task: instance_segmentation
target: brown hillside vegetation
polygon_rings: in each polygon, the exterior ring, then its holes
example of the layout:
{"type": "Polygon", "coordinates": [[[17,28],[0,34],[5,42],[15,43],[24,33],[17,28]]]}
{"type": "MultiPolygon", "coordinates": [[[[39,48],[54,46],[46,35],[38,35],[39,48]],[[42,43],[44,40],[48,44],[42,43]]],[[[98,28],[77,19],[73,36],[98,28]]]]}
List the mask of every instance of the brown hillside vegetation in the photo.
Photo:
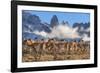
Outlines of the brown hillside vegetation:
{"type": "Polygon", "coordinates": [[[29,39],[28,40],[24,40],[23,42],[22,55],[22,62],[34,62],[45,61],[49,61],[64,60],[76,60],[89,59],[90,57],[90,44],[91,43],[82,41],[78,42],[74,41],[70,42],[64,41],[65,40],[61,41],[60,41],[53,39],[36,41],[29,39]]]}

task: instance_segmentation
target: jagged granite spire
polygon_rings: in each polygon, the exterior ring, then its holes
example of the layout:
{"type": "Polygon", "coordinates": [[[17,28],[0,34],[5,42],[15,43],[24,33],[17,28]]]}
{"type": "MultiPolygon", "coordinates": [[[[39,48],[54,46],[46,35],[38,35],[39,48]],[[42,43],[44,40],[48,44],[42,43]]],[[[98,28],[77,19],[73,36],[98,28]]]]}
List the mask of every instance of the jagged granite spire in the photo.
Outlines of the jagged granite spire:
{"type": "Polygon", "coordinates": [[[52,28],[55,26],[57,26],[59,23],[58,19],[56,15],[53,15],[52,19],[51,17],[51,23],[50,24],[52,28]]]}

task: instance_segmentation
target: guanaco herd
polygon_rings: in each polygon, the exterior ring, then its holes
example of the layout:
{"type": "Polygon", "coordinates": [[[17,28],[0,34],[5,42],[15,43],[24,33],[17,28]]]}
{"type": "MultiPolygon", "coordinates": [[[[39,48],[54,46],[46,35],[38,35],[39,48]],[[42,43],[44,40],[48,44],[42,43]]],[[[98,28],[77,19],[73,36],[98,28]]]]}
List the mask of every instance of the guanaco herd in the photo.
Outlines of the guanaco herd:
{"type": "Polygon", "coordinates": [[[75,41],[69,41],[71,42],[63,41],[65,40],[59,41],[54,39],[42,40],[44,39],[35,41],[34,40],[28,39],[29,40],[24,40],[23,43],[23,47],[22,52],[23,50],[23,56],[28,53],[29,54],[33,55],[37,61],[39,59],[36,59],[42,55],[40,54],[44,55],[42,54],[51,54],[55,56],[56,59],[57,54],[61,54],[60,55],[64,54],[68,55],[77,54],[79,55],[87,52],[88,49],[90,49],[90,44],[89,43],[82,40],[78,41],[78,42],[74,40],[75,41]]]}

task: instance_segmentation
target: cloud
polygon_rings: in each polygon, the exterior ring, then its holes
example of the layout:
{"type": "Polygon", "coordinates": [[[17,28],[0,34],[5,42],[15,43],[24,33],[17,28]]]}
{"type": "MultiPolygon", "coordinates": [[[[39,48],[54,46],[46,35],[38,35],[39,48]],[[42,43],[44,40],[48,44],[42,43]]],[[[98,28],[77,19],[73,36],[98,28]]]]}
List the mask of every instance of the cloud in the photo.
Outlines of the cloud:
{"type": "MultiPolygon", "coordinates": [[[[86,41],[90,41],[90,38],[87,33],[85,33],[81,35],[82,40],[86,41]]],[[[89,27],[86,29],[85,30],[82,26],[80,30],[80,31],[89,32],[90,32],[90,27],[89,27]]]]}
{"type": "Polygon", "coordinates": [[[89,35],[83,34],[83,36],[82,40],[86,41],[90,41],[90,37],[87,36],[89,35]]]}
{"type": "Polygon", "coordinates": [[[77,31],[78,28],[74,28],[70,27],[67,25],[57,25],[59,26],[54,26],[56,27],[52,28],[50,33],[48,33],[44,31],[36,31],[32,32],[38,35],[40,35],[46,38],[64,38],[62,39],[66,38],[70,38],[74,39],[75,38],[80,38],[80,37],[77,31]]]}
{"type": "Polygon", "coordinates": [[[88,28],[84,31],[89,32],[90,32],[90,28],[88,28]]]}
{"type": "Polygon", "coordinates": [[[47,37],[48,34],[47,33],[43,31],[39,32],[40,31],[35,31],[32,33],[38,34],[36,35],[40,35],[44,37],[47,37]]]}
{"type": "MultiPolygon", "coordinates": [[[[66,24],[65,25],[59,24],[60,25],[53,27],[55,28],[51,28],[50,27],[51,31],[52,32],[48,33],[44,31],[40,31],[36,30],[32,32],[33,31],[28,30],[23,32],[32,33],[33,33],[41,36],[45,38],[56,38],[63,39],[70,38],[71,39],[80,38],[85,41],[90,41],[90,37],[88,37],[88,35],[84,33],[83,35],[79,35],[78,31],[77,33],[78,27],[74,28],[71,27],[66,24]]],[[[89,32],[90,30],[90,28],[84,29],[85,28],[81,28],[81,31],[89,32]]],[[[29,29],[33,29],[29,26],[28,27],[29,29]]]]}
{"type": "Polygon", "coordinates": [[[90,32],[90,27],[89,27],[86,29],[82,27],[81,26],[80,31],[89,32],[90,32]]]}

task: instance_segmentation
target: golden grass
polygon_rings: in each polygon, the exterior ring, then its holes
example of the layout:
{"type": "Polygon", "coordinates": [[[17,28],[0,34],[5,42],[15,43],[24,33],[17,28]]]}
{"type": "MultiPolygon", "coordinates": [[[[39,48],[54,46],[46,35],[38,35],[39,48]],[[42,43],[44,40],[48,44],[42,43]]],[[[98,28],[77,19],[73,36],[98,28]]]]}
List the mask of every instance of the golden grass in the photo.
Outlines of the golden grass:
{"type": "Polygon", "coordinates": [[[89,51],[91,50],[87,50],[87,51],[83,53],[81,52],[82,53],[72,54],[59,54],[53,55],[55,54],[50,54],[44,53],[46,54],[40,54],[39,56],[39,54],[35,56],[31,54],[24,54],[22,58],[22,61],[25,62],[33,62],[46,61],[50,61],[63,60],[76,60],[89,59],[90,57],[90,52],[89,51]]]}
{"type": "Polygon", "coordinates": [[[71,51],[66,50],[66,47],[64,48],[62,52],[61,51],[61,50],[58,51],[57,49],[57,51],[53,49],[49,50],[50,49],[44,48],[47,50],[40,49],[43,47],[38,48],[41,50],[38,50],[38,53],[35,49],[34,51],[34,48],[30,47],[31,46],[23,45],[28,47],[25,48],[24,46],[22,49],[22,62],[33,62],[48,61],[52,61],[67,60],[77,60],[90,59],[90,51],[89,44],[87,47],[83,48],[84,47],[80,48],[78,46],[78,50],[69,50],[71,51]]]}

